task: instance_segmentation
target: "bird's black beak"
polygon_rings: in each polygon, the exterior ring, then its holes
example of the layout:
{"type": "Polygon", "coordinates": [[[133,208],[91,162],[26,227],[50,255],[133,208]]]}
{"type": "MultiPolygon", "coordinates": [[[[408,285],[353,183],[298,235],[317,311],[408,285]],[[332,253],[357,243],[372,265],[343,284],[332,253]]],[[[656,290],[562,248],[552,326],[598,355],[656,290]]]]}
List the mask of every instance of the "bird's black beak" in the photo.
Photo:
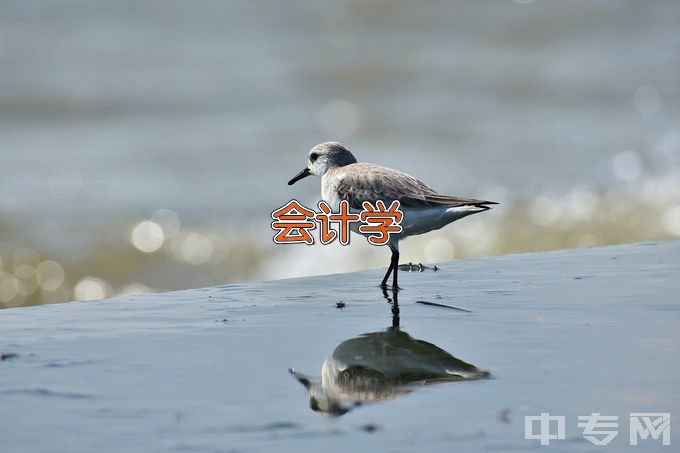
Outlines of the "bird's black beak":
{"type": "Polygon", "coordinates": [[[288,185],[292,185],[299,180],[304,178],[310,175],[311,174],[309,168],[305,168],[288,182],[288,185]]]}
{"type": "Polygon", "coordinates": [[[309,390],[311,386],[311,383],[309,379],[304,375],[295,371],[293,368],[289,368],[288,370],[290,374],[294,376],[305,388],[309,390]]]}

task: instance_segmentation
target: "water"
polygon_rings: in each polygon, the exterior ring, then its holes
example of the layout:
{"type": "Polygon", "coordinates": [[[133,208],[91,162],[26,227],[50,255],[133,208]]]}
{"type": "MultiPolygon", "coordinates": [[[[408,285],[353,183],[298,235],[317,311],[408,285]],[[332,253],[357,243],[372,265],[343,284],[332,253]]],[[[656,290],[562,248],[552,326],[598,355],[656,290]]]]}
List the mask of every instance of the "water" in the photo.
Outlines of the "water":
{"type": "Polygon", "coordinates": [[[302,168],[307,150],[320,141],[335,139],[345,142],[359,159],[402,169],[445,193],[502,201],[501,207],[438,233],[404,242],[404,260],[430,262],[465,257],[676,237],[680,236],[680,35],[677,31],[680,5],[670,1],[565,2],[420,2],[416,3],[302,1],[294,2],[126,2],[106,3],[63,0],[44,5],[19,1],[2,1],[0,16],[0,305],[5,307],[224,283],[363,269],[387,265],[385,253],[359,244],[340,252],[328,247],[274,247],[268,214],[294,197],[312,205],[319,199],[318,181],[307,180],[290,188],[284,183],[302,168]],[[162,236],[150,235],[152,253],[143,253],[131,240],[135,227],[149,218],[162,228],[162,236]]]}
{"type": "Polygon", "coordinates": [[[537,440],[524,440],[524,418],[545,412],[566,417],[566,439],[550,442],[557,451],[593,451],[577,424],[577,417],[595,412],[619,416],[618,435],[605,451],[652,451],[666,449],[658,439],[640,440],[638,447],[629,447],[629,412],[676,412],[680,411],[678,342],[680,242],[675,241],[499,257],[442,263],[440,271],[403,272],[398,302],[400,334],[394,334],[394,307],[377,286],[382,271],[233,285],[83,303],[58,304],[0,311],[0,353],[15,355],[0,362],[0,450],[5,451],[176,451],[265,451],[447,451],[526,450],[540,446],[537,440]],[[490,378],[417,385],[408,379],[441,373],[442,362],[448,370],[471,376],[473,366],[491,373],[490,378]],[[314,386],[310,394],[287,369],[305,375],[314,386]],[[418,303],[428,301],[468,309],[469,313],[418,303]],[[332,386],[333,370],[352,363],[332,386]]]}

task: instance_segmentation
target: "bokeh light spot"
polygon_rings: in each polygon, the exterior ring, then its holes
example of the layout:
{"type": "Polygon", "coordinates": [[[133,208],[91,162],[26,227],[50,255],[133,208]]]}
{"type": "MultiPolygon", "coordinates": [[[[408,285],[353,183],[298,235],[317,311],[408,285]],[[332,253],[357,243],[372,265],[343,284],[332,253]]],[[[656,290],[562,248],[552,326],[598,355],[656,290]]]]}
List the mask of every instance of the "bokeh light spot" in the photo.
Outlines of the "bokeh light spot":
{"type": "Polygon", "coordinates": [[[151,221],[159,225],[163,231],[165,239],[173,238],[180,230],[181,223],[178,215],[173,210],[162,208],[154,212],[150,218],[151,221]]]}
{"type": "Polygon", "coordinates": [[[30,279],[34,277],[35,275],[36,270],[32,266],[25,264],[24,264],[17,266],[14,270],[14,274],[18,277],[22,279],[30,279]]]}
{"type": "Polygon", "coordinates": [[[8,305],[12,306],[12,305],[16,306],[20,305],[24,298],[27,291],[24,284],[17,278],[11,275],[7,275],[0,283],[0,301],[8,305]]]}
{"type": "Polygon", "coordinates": [[[629,149],[618,154],[612,161],[612,168],[615,175],[618,179],[628,182],[633,181],[639,177],[642,167],[641,161],[637,153],[629,149]]]}
{"type": "Polygon", "coordinates": [[[538,196],[532,204],[529,213],[530,218],[536,225],[543,226],[548,226],[554,223],[559,219],[562,212],[562,203],[547,196],[538,196]]]}
{"type": "Polygon", "coordinates": [[[183,259],[191,264],[196,265],[202,264],[208,261],[212,256],[214,249],[213,245],[209,238],[198,233],[189,233],[185,238],[181,246],[181,252],[183,259]]]}
{"type": "Polygon", "coordinates": [[[24,265],[36,266],[40,260],[40,256],[36,251],[26,247],[19,247],[14,251],[13,256],[13,264],[14,268],[24,265]]]}
{"type": "Polygon", "coordinates": [[[105,298],[107,295],[107,285],[105,281],[94,277],[85,277],[74,287],[74,296],[76,300],[97,300],[105,298]]]}
{"type": "Polygon", "coordinates": [[[152,292],[151,288],[147,286],[140,283],[130,283],[126,285],[118,292],[118,296],[128,296],[135,295],[144,294],[152,292]]]}
{"type": "Polygon", "coordinates": [[[139,250],[146,253],[151,253],[157,251],[162,246],[165,239],[164,231],[159,224],[149,220],[145,220],[136,225],[133,230],[131,236],[131,243],[139,250]]]}
{"type": "Polygon", "coordinates": [[[61,287],[64,281],[65,275],[64,269],[59,263],[49,260],[41,262],[37,268],[38,281],[41,288],[45,291],[54,291],[61,287]]]}
{"type": "Polygon", "coordinates": [[[664,212],[661,222],[663,227],[669,234],[680,237],[680,205],[676,205],[669,208],[664,212]]]}

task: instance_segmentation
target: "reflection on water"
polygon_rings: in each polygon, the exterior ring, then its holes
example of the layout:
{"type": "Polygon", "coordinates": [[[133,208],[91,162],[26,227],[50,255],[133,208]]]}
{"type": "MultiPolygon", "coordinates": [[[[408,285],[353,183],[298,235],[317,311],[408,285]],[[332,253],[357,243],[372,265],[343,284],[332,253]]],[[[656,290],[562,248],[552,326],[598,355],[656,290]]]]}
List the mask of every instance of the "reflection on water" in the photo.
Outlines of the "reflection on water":
{"type": "Polygon", "coordinates": [[[363,403],[385,401],[407,394],[419,386],[450,382],[482,379],[490,377],[490,373],[455,357],[448,352],[431,343],[414,338],[400,328],[397,295],[395,291],[390,298],[385,294],[392,307],[392,325],[384,330],[360,335],[340,343],[322,365],[321,382],[314,382],[309,377],[291,369],[289,370],[308,391],[310,408],[316,412],[334,416],[341,416],[363,403]]]}

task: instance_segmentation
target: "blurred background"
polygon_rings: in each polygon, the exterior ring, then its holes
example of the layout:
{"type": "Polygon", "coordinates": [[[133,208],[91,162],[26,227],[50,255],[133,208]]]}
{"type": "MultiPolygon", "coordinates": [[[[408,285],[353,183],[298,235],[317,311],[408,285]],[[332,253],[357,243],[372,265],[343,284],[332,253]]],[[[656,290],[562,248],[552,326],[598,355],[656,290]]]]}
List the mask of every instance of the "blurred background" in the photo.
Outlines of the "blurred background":
{"type": "Polygon", "coordinates": [[[312,207],[320,197],[320,181],[311,177],[289,188],[285,182],[305,166],[307,150],[319,142],[339,139],[361,160],[397,168],[416,176],[443,193],[500,201],[496,209],[402,244],[402,262],[437,262],[460,258],[680,237],[680,1],[583,1],[495,0],[481,1],[310,0],[302,1],[181,1],[3,0],[0,4],[0,308],[228,283],[387,267],[389,252],[354,236],[351,246],[273,245],[270,213],[294,197],[312,207]]]}

